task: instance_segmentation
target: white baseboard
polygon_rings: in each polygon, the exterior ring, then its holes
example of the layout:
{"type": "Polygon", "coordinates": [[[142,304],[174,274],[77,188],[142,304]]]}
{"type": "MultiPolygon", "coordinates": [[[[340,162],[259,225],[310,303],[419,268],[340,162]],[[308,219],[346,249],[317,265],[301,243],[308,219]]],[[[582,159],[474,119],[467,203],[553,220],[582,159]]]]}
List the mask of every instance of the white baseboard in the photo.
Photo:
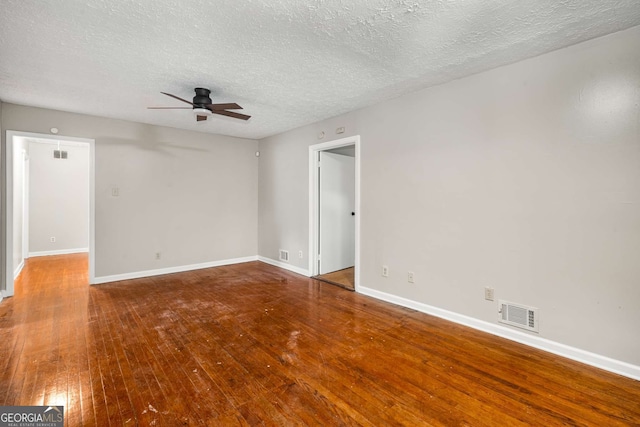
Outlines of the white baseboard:
{"type": "Polygon", "coordinates": [[[369,288],[359,287],[358,292],[375,298],[412,309],[463,325],[514,341],[602,369],[640,381],[640,366],[617,360],[543,338],[507,328],[507,327],[480,320],[453,312],[369,288]]]}
{"type": "Polygon", "coordinates": [[[196,264],[172,267],[127,273],[107,276],[94,277],[95,278],[92,284],[100,284],[118,281],[134,279],[183,272],[201,269],[221,266],[248,262],[257,260],[258,256],[251,256],[247,257],[223,260],[196,264]]]}
{"type": "Polygon", "coordinates": [[[16,280],[19,275],[24,267],[24,259],[23,259],[14,271],[14,280],[16,280]]]}
{"type": "Polygon", "coordinates": [[[258,256],[258,260],[265,263],[278,267],[285,269],[304,276],[309,277],[311,276],[309,271],[306,269],[294,266],[287,263],[260,256],[258,256]]]}
{"type": "Polygon", "coordinates": [[[60,255],[80,253],[88,252],[88,248],[73,248],[71,249],[64,249],[48,251],[29,252],[29,257],[49,256],[56,255],[60,255]]]}

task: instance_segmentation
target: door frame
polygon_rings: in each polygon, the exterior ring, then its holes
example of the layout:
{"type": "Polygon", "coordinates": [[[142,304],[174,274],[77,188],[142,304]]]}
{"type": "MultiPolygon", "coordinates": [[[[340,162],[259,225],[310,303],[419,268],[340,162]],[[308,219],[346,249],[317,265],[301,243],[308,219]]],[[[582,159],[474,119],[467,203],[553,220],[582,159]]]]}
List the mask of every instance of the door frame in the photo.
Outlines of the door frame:
{"type": "Polygon", "coordinates": [[[352,145],[355,147],[355,252],[354,283],[355,291],[359,292],[360,280],[360,135],[353,136],[317,144],[309,146],[309,263],[309,272],[312,277],[318,275],[319,213],[319,152],[352,145]]]}
{"type": "Polygon", "coordinates": [[[1,295],[5,297],[14,295],[13,258],[13,173],[14,141],[14,137],[36,138],[56,141],[62,140],[89,144],[89,284],[94,283],[95,279],[95,139],[81,138],[68,136],[44,134],[7,130],[5,142],[6,146],[5,155],[3,159],[5,174],[4,205],[6,210],[5,221],[1,224],[4,230],[5,242],[5,287],[1,295]]]}
{"type": "MultiPolygon", "coordinates": [[[[23,218],[22,225],[22,236],[23,240],[22,243],[23,260],[27,259],[29,255],[29,191],[30,189],[29,184],[30,162],[27,152],[24,148],[21,153],[23,158],[23,189],[22,202],[23,206],[22,213],[23,218]]],[[[18,153],[14,153],[15,156],[18,153]]]]}

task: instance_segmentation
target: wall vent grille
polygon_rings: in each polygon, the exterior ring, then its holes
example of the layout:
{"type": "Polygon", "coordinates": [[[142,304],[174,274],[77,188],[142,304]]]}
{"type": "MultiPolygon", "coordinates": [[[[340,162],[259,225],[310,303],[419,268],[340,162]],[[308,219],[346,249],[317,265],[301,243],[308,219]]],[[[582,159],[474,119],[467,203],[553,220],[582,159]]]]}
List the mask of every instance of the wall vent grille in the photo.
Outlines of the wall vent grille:
{"type": "Polygon", "coordinates": [[[498,321],[507,324],[535,332],[539,332],[539,320],[538,309],[520,304],[513,303],[505,301],[499,301],[498,321]]]}
{"type": "Polygon", "coordinates": [[[281,261],[285,261],[288,262],[289,260],[289,252],[285,250],[280,249],[279,254],[279,258],[281,261]]]}
{"type": "Polygon", "coordinates": [[[57,159],[68,159],[68,152],[63,150],[54,150],[54,158],[57,159]]]}

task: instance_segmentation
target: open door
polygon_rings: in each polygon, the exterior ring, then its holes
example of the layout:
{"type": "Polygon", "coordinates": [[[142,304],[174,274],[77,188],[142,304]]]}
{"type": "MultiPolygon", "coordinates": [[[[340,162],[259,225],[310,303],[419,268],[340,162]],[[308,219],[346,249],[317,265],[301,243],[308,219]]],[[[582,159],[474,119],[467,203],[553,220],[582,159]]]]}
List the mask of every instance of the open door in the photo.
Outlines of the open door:
{"type": "Polygon", "coordinates": [[[317,279],[358,292],[359,287],[360,239],[360,135],[355,135],[337,140],[311,145],[309,151],[309,275],[317,279]]]}
{"type": "Polygon", "coordinates": [[[324,151],[320,151],[319,186],[319,274],[324,274],[352,267],[355,263],[355,158],[350,156],[324,151]]]}

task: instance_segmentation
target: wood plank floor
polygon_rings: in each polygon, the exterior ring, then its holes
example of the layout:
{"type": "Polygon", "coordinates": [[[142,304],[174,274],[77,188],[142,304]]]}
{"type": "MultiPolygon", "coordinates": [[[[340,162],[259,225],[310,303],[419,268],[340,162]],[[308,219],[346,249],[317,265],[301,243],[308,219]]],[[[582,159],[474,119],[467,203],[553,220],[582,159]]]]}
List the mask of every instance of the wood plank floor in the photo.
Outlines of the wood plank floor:
{"type": "Polygon", "coordinates": [[[597,426],[640,425],[640,383],[404,308],[398,307],[257,262],[87,287],[87,259],[83,254],[29,259],[16,288],[16,295],[0,303],[0,405],[64,404],[66,426],[153,425],[403,425],[446,426],[588,425],[597,426]]]}
{"type": "Polygon", "coordinates": [[[355,290],[354,267],[348,268],[316,276],[313,278],[323,281],[340,286],[346,289],[351,290],[355,290]]]}

